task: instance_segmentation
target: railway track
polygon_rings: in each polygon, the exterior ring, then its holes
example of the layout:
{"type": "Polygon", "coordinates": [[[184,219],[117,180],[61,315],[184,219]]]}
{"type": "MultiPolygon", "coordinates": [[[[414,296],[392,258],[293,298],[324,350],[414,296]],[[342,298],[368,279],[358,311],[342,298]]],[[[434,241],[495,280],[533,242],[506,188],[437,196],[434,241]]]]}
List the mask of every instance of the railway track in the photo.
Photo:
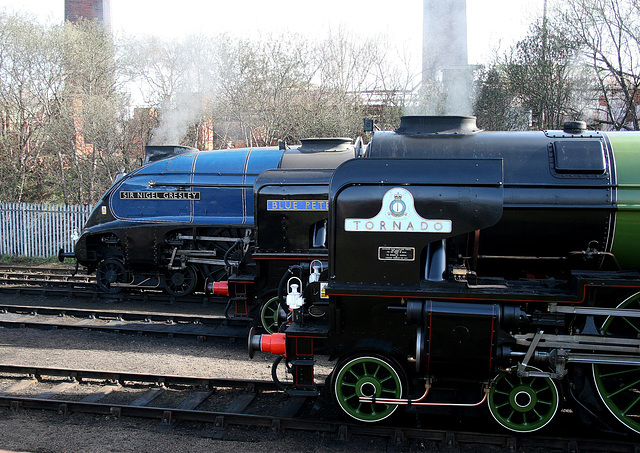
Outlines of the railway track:
{"type": "Polygon", "coordinates": [[[93,308],[89,309],[79,308],[8,304],[0,303],[0,325],[7,327],[27,327],[51,329],[70,329],[91,330],[152,335],[185,336],[203,340],[210,337],[239,338],[244,339],[247,335],[250,319],[227,319],[222,315],[213,316],[155,312],[149,311],[136,311],[101,309],[93,308]]]}
{"type": "Polygon", "coordinates": [[[4,264],[0,266],[0,281],[20,280],[53,281],[84,282],[95,282],[95,277],[91,275],[78,274],[74,268],[63,266],[33,266],[11,265],[4,264]]]}
{"type": "Polygon", "coordinates": [[[69,294],[84,294],[95,292],[97,288],[94,277],[89,275],[75,274],[73,269],[65,267],[37,267],[6,265],[0,265],[0,291],[18,293],[22,291],[33,291],[31,292],[44,291],[57,292],[69,294]]]}
{"type": "MultiPolygon", "coordinates": [[[[420,428],[412,418],[398,425],[365,425],[346,423],[340,417],[324,416],[313,411],[315,399],[287,396],[270,381],[259,381],[173,376],[5,365],[0,365],[0,406],[10,410],[33,409],[49,410],[65,415],[79,413],[155,419],[166,425],[185,422],[200,422],[212,425],[213,435],[223,437],[228,430],[237,427],[256,427],[269,431],[304,431],[325,433],[339,439],[347,439],[353,436],[374,436],[386,438],[391,451],[412,442],[434,442],[453,451],[464,445],[484,445],[502,448],[506,451],[529,450],[534,448],[543,450],[637,452],[637,444],[617,435],[610,439],[586,438],[579,435],[547,437],[535,434],[524,437],[492,432],[475,432],[420,428]]],[[[246,338],[248,320],[225,320],[221,304],[211,304],[212,315],[182,314],[170,296],[153,293],[123,293],[115,295],[102,294],[106,300],[105,308],[94,307],[103,304],[101,298],[83,290],[73,294],[83,307],[3,303],[0,297],[0,326],[28,326],[49,329],[74,329],[111,331],[150,335],[184,336],[197,338],[218,337],[246,338]],[[107,305],[126,305],[137,302],[169,303],[175,311],[164,313],[153,310],[141,310],[128,307],[106,308],[107,305]]],[[[56,277],[53,284],[44,283],[49,276],[40,279],[30,278],[30,290],[19,293],[49,296],[68,295],[68,288],[56,277]]],[[[208,298],[195,296],[189,301],[209,304],[208,298]]],[[[0,280],[0,288],[12,285],[0,280]]],[[[83,282],[69,282],[72,287],[83,282]]],[[[187,298],[180,298],[179,306],[187,298]]]]}
{"type": "Polygon", "coordinates": [[[177,298],[158,291],[126,291],[116,294],[107,294],[98,290],[93,276],[73,276],[73,269],[62,267],[48,267],[8,266],[0,266],[0,293],[18,295],[9,302],[0,299],[0,325],[8,327],[32,327],[46,329],[77,329],[153,335],[186,336],[203,340],[211,337],[246,338],[250,318],[226,318],[225,313],[225,299],[200,295],[177,298]],[[197,307],[196,303],[207,308],[195,314],[189,305],[197,307]],[[171,307],[171,311],[161,311],[167,305],[171,307]],[[35,297],[38,303],[32,303],[35,297]],[[46,297],[46,303],[41,302],[46,297]]]}
{"type": "Polygon", "coordinates": [[[39,267],[4,265],[0,265],[0,293],[28,295],[71,297],[91,297],[98,300],[113,301],[139,301],[170,302],[219,303],[226,303],[227,299],[198,292],[188,296],[177,297],[166,293],[159,289],[141,288],[141,290],[126,290],[116,293],[106,293],[97,287],[94,275],[74,274],[74,269],[60,266],[56,267],[39,267]]]}
{"type": "Polygon", "coordinates": [[[145,374],[7,365],[0,366],[0,406],[15,411],[30,409],[55,411],[64,416],[79,413],[153,419],[167,425],[183,422],[197,422],[211,424],[214,429],[212,437],[223,438],[226,430],[239,426],[261,428],[272,431],[307,431],[332,435],[345,441],[352,436],[372,436],[386,438],[391,451],[411,442],[434,442],[455,452],[460,446],[491,446],[510,451],[537,449],[541,450],[631,452],[637,452],[637,444],[621,438],[611,437],[597,439],[585,434],[568,438],[547,437],[535,434],[522,437],[499,433],[441,430],[416,427],[407,422],[396,425],[377,425],[347,423],[338,418],[323,419],[323,408],[318,409],[315,398],[287,396],[269,381],[145,374]]]}
{"type": "Polygon", "coordinates": [[[102,301],[132,301],[162,303],[188,302],[193,303],[216,304],[227,304],[227,298],[197,292],[187,296],[178,297],[168,294],[161,290],[150,288],[141,288],[137,290],[126,289],[116,293],[106,293],[98,288],[93,275],[74,275],[74,269],[66,267],[36,267],[0,265],[0,293],[33,296],[49,296],[89,298],[102,301]]]}

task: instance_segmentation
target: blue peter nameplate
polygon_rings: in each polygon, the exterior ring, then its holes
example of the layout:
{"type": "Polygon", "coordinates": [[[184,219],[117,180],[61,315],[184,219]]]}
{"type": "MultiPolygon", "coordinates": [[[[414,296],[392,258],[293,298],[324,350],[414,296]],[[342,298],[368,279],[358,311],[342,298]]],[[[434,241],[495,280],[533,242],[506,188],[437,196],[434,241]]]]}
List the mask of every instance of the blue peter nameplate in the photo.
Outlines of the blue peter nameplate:
{"type": "Polygon", "coordinates": [[[328,211],[328,200],[267,200],[267,210],[270,211],[328,211]]]}

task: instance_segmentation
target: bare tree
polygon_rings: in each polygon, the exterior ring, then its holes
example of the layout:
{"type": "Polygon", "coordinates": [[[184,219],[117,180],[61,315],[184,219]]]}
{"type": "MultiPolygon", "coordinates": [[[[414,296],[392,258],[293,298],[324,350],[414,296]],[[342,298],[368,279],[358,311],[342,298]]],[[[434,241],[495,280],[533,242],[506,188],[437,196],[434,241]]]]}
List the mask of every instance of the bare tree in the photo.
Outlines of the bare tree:
{"type": "Polygon", "coordinates": [[[640,2],[636,0],[568,0],[562,17],[575,31],[579,43],[583,48],[595,75],[599,91],[599,100],[600,122],[615,130],[627,129],[640,130],[637,106],[640,102],[640,2]]]}
{"type": "Polygon", "coordinates": [[[414,100],[412,96],[414,89],[418,84],[419,74],[412,71],[411,56],[402,49],[389,46],[387,38],[382,35],[372,38],[360,39],[343,27],[336,31],[332,31],[319,44],[317,53],[320,82],[320,86],[333,90],[344,98],[343,105],[350,107],[349,123],[360,125],[362,116],[372,117],[381,127],[390,128],[398,125],[403,109],[414,100]]]}
{"type": "Polygon", "coordinates": [[[153,132],[152,142],[158,144],[181,144],[197,146],[197,139],[193,139],[193,132],[197,134],[198,124],[211,101],[215,83],[216,72],[213,65],[215,44],[212,39],[198,36],[189,36],[181,41],[168,42],[155,37],[140,39],[129,39],[123,42],[122,51],[126,69],[131,84],[139,90],[139,96],[144,104],[158,111],[158,126],[153,132]]]}
{"type": "MultiPolygon", "coordinates": [[[[219,122],[227,125],[229,132],[239,133],[247,145],[273,144],[279,141],[293,142],[325,127],[326,122],[322,113],[329,103],[325,101],[332,96],[332,89],[318,85],[314,80],[318,72],[317,66],[310,56],[314,54],[315,49],[308,41],[281,37],[255,42],[244,40],[230,40],[222,42],[218,49],[217,61],[219,68],[219,76],[216,94],[215,115],[219,122]]],[[[231,134],[221,141],[233,139],[231,134]]]]}
{"type": "Polygon", "coordinates": [[[19,202],[33,198],[40,198],[49,191],[44,185],[43,174],[47,171],[43,164],[43,148],[47,139],[46,132],[48,124],[59,109],[60,97],[63,86],[62,67],[62,55],[60,47],[60,27],[42,27],[30,18],[18,16],[8,16],[0,14],[0,106],[3,123],[2,132],[2,153],[0,165],[3,182],[0,192],[1,198],[19,202]]]}
{"type": "Polygon", "coordinates": [[[273,144],[279,141],[296,142],[300,137],[311,136],[344,135],[353,136],[359,133],[363,116],[375,116],[379,123],[396,123],[406,99],[411,77],[392,63],[384,39],[361,40],[341,29],[318,42],[309,41],[298,36],[268,36],[258,42],[221,35],[213,38],[189,37],[178,43],[165,42],[158,39],[130,40],[124,50],[130,77],[139,88],[144,102],[158,110],[160,124],[152,140],[161,143],[173,142],[195,146],[200,145],[200,136],[213,126],[218,148],[239,144],[238,140],[247,145],[273,144]]]}
{"type": "Polygon", "coordinates": [[[505,70],[511,87],[522,107],[531,110],[534,120],[540,129],[559,129],[566,119],[575,119],[577,113],[572,111],[572,104],[576,88],[573,73],[578,48],[572,37],[560,23],[553,24],[543,21],[532,25],[529,35],[515,45],[514,52],[506,58],[505,70]]]}
{"type": "Polygon", "coordinates": [[[63,39],[65,92],[55,123],[50,124],[49,132],[53,140],[49,151],[57,157],[60,182],[65,202],[84,203],[93,203],[110,183],[123,165],[122,152],[126,138],[123,134],[128,104],[127,98],[118,85],[117,66],[113,41],[109,33],[99,22],[83,21],[75,24],[65,23],[63,39]]]}
{"type": "Polygon", "coordinates": [[[584,115],[584,80],[579,61],[579,46],[568,28],[560,21],[547,21],[542,19],[531,26],[527,36],[501,56],[481,74],[477,99],[475,108],[479,125],[484,128],[518,130],[534,127],[540,129],[560,129],[565,121],[579,119],[584,115]]]}
{"type": "Polygon", "coordinates": [[[59,26],[40,25],[31,18],[17,15],[0,15],[0,113],[2,120],[0,143],[0,175],[4,183],[0,188],[0,198],[9,201],[42,201],[72,203],[94,203],[123,165],[122,152],[125,146],[124,125],[127,120],[127,98],[117,83],[117,63],[114,57],[114,47],[110,35],[97,22],[84,22],[59,26]]]}

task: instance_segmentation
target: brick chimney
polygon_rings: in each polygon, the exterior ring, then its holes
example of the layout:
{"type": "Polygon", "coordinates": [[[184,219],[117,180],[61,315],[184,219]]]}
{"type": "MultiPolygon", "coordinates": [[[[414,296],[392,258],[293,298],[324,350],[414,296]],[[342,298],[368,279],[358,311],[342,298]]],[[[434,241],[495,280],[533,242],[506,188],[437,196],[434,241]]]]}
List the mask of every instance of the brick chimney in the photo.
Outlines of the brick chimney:
{"type": "Polygon", "coordinates": [[[81,18],[92,20],[96,20],[102,23],[110,29],[111,21],[110,0],[65,0],[65,20],[76,23],[81,18]]]}

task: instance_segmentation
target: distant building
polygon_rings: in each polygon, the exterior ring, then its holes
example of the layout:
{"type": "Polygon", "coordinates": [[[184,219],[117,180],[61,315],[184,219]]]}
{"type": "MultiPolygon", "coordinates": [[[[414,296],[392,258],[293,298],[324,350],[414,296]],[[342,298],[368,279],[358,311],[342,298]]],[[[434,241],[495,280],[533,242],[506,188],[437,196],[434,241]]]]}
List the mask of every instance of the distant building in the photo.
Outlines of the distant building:
{"type": "Polygon", "coordinates": [[[75,23],[82,18],[89,20],[96,20],[103,23],[107,28],[111,28],[111,21],[110,0],[65,0],[65,20],[75,23]]]}

